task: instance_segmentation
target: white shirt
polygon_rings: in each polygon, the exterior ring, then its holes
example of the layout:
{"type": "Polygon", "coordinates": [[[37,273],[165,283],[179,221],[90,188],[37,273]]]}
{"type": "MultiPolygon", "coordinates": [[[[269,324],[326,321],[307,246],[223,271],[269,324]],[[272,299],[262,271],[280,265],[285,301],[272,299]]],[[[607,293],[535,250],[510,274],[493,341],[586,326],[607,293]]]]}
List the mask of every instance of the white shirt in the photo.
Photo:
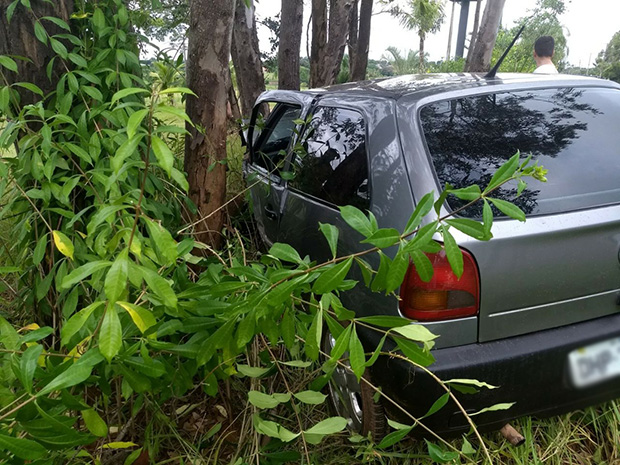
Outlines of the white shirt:
{"type": "Polygon", "coordinates": [[[540,66],[535,69],[534,73],[541,74],[558,74],[558,72],[555,66],[551,63],[552,64],[545,64],[540,66]]]}

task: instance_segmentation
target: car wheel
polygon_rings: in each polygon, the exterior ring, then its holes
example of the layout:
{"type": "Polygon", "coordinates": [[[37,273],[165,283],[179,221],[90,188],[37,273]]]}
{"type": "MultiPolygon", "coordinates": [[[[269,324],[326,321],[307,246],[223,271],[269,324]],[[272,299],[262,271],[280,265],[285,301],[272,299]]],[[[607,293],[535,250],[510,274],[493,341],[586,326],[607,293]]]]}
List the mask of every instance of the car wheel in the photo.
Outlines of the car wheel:
{"type": "MultiPolygon", "coordinates": [[[[328,386],[330,402],[337,415],[347,419],[349,431],[366,436],[370,433],[374,441],[380,441],[387,433],[387,420],[380,398],[376,403],[373,398],[376,391],[364,381],[358,382],[356,377],[348,367],[348,362],[343,362],[344,366],[340,364],[336,365],[328,386]]],[[[329,331],[324,331],[322,343],[323,352],[329,354],[334,346],[335,340],[329,331]]],[[[367,381],[371,382],[370,374],[367,369],[363,376],[367,381]]],[[[347,358],[346,352],[343,358],[347,358]]]]}

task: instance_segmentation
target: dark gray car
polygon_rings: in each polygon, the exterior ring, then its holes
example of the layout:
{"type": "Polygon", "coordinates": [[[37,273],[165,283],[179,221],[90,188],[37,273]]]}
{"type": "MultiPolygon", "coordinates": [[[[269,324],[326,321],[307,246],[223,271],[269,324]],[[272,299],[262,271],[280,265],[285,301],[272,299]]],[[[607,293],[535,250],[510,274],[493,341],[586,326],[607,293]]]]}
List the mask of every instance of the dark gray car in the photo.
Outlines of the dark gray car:
{"type": "MultiPolygon", "coordinates": [[[[398,77],[303,92],[275,91],[265,92],[257,102],[275,105],[262,131],[254,130],[247,169],[261,181],[251,189],[255,217],[265,242],[285,242],[318,261],[329,257],[328,247],[318,228],[318,222],[335,224],[340,230],[339,254],[348,254],[364,249],[360,236],[341,219],[338,206],[350,205],[373,212],[381,227],[403,230],[417,202],[428,192],[440,192],[447,182],[456,187],[487,184],[496,169],[520,149],[549,170],[548,183],[531,182],[528,190],[515,200],[516,185],[505,185],[494,196],[514,201],[528,216],[525,224],[496,214],[491,242],[479,242],[453,231],[465,257],[465,272],[459,281],[450,273],[437,272],[448,264],[442,254],[431,257],[436,266],[433,281],[424,284],[413,271],[407,274],[398,300],[358,286],[342,298],[359,315],[401,315],[421,322],[439,337],[433,352],[437,362],[431,368],[442,379],[475,378],[501,387],[461,398],[468,410],[474,411],[501,402],[517,402],[510,410],[480,414],[476,422],[483,428],[501,427],[507,420],[527,414],[555,414],[620,396],[620,86],[611,82],[585,77],[503,74],[488,79],[471,73],[398,77]],[[292,148],[300,143],[308,153],[302,159],[292,148]],[[441,290],[441,297],[429,303],[423,297],[441,290]]],[[[415,416],[422,416],[442,392],[436,383],[400,361],[386,358],[378,361],[370,373],[386,394],[397,399],[415,416]]],[[[450,404],[426,422],[438,432],[456,432],[469,428],[455,406],[450,404]]],[[[361,422],[365,405],[345,379],[339,405],[356,426],[361,422]]],[[[478,219],[482,211],[474,205],[458,215],[478,219]]],[[[445,203],[442,215],[462,206],[456,198],[445,203]]],[[[363,343],[371,349],[377,336],[369,333],[363,343]]]]}

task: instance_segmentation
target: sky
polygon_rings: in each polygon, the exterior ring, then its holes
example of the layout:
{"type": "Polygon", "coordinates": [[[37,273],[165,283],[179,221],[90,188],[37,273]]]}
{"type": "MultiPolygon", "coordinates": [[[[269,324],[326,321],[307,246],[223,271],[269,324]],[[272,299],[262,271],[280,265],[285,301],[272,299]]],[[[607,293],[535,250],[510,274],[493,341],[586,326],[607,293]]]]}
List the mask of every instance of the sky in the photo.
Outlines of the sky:
{"type": "MultiPolygon", "coordinates": [[[[559,19],[566,29],[565,34],[567,38],[568,50],[567,60],[569,64],[585,67],[592,64],[601,50],[603,50],[614,34],[620,30],[620,0],[565,0],[566,11],[559,19]]],[[[372,19],[369,58],[380,59],[389,46],[395,46],[404,52],[418,49],[419,40],[415,32],[404,29],[396,19],[387,14],[375,14],[372,19]]],[[[451,4],[448,0],[442,0],[446,3],[445,10],[447,16],[440,30],[426,39],[425,47],[432,61],[444,59],[447,51],[451,4]]],[[[527,15],[536,6],[536,0],[506,0],[503,15],[502,24],[507,27],[511,27],[517,19],[527,15]]],[[[255,0],[257,20],[276,15],[280,10],[282,0],[255,0]]],[[[259,26],[259,39],[262,50],[269,50],[269,32],[263,27],[259,26]]],[[[456,39],[460,7],[457,3],[455,10],[452,55],[456,47],[456,39]]],[[[475,2],[470,5],[468,34],[472,30],[475,8],[475,2]]],[[[310,0],[305,0],[304,25],[308,22],[310,0]]],[[[305,51],[306,35],[302,39],[302,56],[306,55],[305,51]]],[[[481,15],[487,0],[482,0],[481,15]]],[[[375,11],[380,10],[375,6],[375,11]]]]}

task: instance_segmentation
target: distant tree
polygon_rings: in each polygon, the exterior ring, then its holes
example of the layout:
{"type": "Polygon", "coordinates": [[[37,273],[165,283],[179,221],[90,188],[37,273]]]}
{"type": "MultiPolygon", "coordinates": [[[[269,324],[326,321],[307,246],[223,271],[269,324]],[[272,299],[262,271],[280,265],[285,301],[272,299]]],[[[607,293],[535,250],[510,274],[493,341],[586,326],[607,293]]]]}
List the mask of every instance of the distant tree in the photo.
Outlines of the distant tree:
{"type": "Polygon", "coordinates": [[[329,14],[327,0],[312,0],[312,23],[311,66],[310,84],[312,88],[334,84],[339,74],[346,45],[349,27],[350,10],[353,4],[353,0],[329,0],[329,14]]]}
{"type": "Polygon", "coordinates": [[[480,12],[481,8],[482,0],[476,0],[476,7],[474,17],[474,22],[472,31],[471,38],[466,59],[466,63],[469,63],[471,61],[473,53],[474,45],[478,32],[480,20],[480,12]]]}
{"type": "Polygon", "coordinates": [[[439,0],[409,0],[407,9],[398,9],[393,10],[403,25],[409,29],[417,31],[420,40],[419,45],[419,73],[424,72],[425,42],[427,35],[436,32],[441,25],[445,17],[443,9],[443,3],[439,0]]]}
{"type": "Polygon", "coordinates": [[[471,59],[466,65],[466,71],[479,72],[483,72],[489,70],[493,49],[496,41],[504,5],[506,0],[488,0],[483,15],[480,26],[472,47],[471,59]]]}
{"type": "Polygon", "coordinates": [[[126,0],[128,7],[131,11],[132,21],[136,28],[144,32],[145,36],[149,38],[154,38],[160,41],[171,41],[177,43],[185,40],[188,25],[189,17],[190,0],[126,0]]]}
{"type": "Polygon", "coordinates": [[[387,53],[383,55],[383,59],[389,64],[392,75],[403,75],[416,73],[419,69],[420,60],[418,51],[409,50],[404,54],[395,47],[392,46],[387,48],[387,53]]]}
{"type": "Polygon", "coordinates": [[[349,27],[349,79],[352,81],[358,81],[366,79],[367,70],[371,28],[371,22],[373,7],[373,0],[356,0],[351,9],[349,27]]]}
{"type": "Polygon", "coordinates": [[[605,50],[600,53],[596,61],[596,70],[601,77],[615,81],[620,83],[620,31],[615,34],[607,45],[605,50]]]}
{"type": "Polygon", "coordinates": [[[282,0],[281,7],[281,20],[278,55],[278,87],[281,89],[287,89],[300,90],[300,50],[303,26],[303,0],[282,0]]]}
{"type": "Polygon", "coordinates": [[[265,89],[265,82],[256,27],[254,1],[237,0],[235,14],[231,50],[232,59],[235,68],[241,106],[241,113],[245,118],[250,115],[255,102],[258,97],[265,89]]]}
{"type": "Polygon", "coordinates": [[[217,248],[220,244],[224,217],[221,207],[225,201],[226,187],[226,170],[223,162],[226,157],[227,119],[227,107],[229,76],[229,64],[235,9],[235,3],[228,0],[191,0],[190,17],[188,37],[187,83],[198,97],[188,96],[186,104],[187,114],[198,128],[188,127],[190,133],[186,139],[184,168],[188,175],[189,195],[196,207],[198,220],[195,228],[197,240],[217,248]]]}

